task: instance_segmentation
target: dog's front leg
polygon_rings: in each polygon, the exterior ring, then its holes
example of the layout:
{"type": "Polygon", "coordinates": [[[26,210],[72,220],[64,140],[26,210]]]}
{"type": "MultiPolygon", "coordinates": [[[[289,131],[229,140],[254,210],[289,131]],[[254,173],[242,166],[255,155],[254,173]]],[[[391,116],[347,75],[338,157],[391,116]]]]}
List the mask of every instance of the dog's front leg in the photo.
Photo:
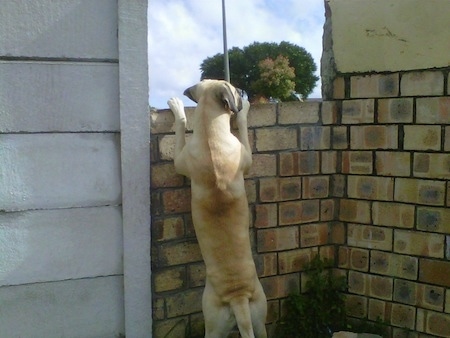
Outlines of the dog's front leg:
{"type": "Polygon", "coordinates": [[[236,120],[237,125],[239,133],[239,139],[243,146],[244,146],[244,150],[242,156],[242,168],[244,172],[248,171],[252,163],[252,154],[248,136],[247,122],[247,118],[250,107],[249,101],[243,99],[242,104],[242,109],[238,112],[236,120]]]}
{"type": "Polygon", "coordinates": [[[176,137],[174,156],[174,163],[177,174],[178,173],[189,177],[185,159],[184,150],[186,142],[185,138],[186,118],[183,102],[178,98],[170,98],[167,102],[170,108],[174,115],[175,119],[175,139],[176,137]]]}

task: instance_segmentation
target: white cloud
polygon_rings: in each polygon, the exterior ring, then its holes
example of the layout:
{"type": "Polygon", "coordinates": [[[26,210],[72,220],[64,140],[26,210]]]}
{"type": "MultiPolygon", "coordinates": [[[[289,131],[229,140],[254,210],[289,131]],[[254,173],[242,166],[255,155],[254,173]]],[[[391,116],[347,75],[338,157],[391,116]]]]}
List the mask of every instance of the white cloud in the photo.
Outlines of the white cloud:
{"type": "MultiPolygon", "coordinates": [[[[158,108],[165,108],[167,99],[173,96],[182,97],[183,90],[200,80],[200,64],[205,58],[223,52],[222,31],[222,0],[151,0],[149,4],[149,56],[150,104],[158,108]]],[[[246,46],[255,41],[262,42],[276,42],[287,41],[303,47],[311,53],[319,70],[322,45],[322,29],[324,18],[323,2],[319,0],[287,0],[283,1],[271,0],[226,0],[228,48],[246,46]]],[[[320,98],[320,83],[311,96],[320,98]]],[[[182,98],[186,105],[194,104],[186,98],[182,98]]]]}

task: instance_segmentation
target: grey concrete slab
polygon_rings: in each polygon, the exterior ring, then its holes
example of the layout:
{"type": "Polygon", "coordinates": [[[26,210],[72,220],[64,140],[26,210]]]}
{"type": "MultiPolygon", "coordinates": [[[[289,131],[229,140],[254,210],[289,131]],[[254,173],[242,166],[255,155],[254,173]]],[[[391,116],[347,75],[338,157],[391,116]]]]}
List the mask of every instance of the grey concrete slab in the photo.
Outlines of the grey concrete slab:
{"type": "Polygon", "coordinates": [[[6,213],[0,213],[0,286],[102,276],[123,274],[122,257],[122,220],[120,207],[94,207],[90,208],[57,209],[6,213]]]}
{"type": "Polygon", "coordinates": [[[110,205],[117,205],[121,203],[121,191],[119,141],[117,134],[84,133],[80,134],[0,134],[0,210],[13,211],[36,209],[44,209],[110,205]]]}
{"type": "Polygon", "coordinates": [[[37,1],[21,0],[2,1],[0,15],[0,56],[19,57],[68,58],[103,59],[117,59],[118,55],[117,32],[117,1],[105,0],[86,1],[82,0],[41,0],[37,1]]]}
{"type": "Polygon", "coordinates": [[[123,276],[112,276],[89,279],[70,280],[59,282],[31,284],[5,287],[0,287],[0,324],[2,337],[14,337],[29,338],[44,337],[49,338],[74,337],[117,337],[124,332],[123,295],[123,276]]]}
{"type": "Polygon", "coordinates": [[[111,63],[26,62],[0,62],[0,133],[15,132],[100,131],[119,131],[119,90],[118,65],[111,63]]]}

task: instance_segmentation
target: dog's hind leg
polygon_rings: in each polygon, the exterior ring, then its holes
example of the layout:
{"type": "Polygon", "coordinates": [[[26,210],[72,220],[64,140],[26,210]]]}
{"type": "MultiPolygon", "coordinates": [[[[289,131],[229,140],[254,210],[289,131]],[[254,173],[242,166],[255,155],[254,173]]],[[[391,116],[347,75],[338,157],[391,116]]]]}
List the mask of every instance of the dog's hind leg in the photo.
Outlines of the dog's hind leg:
{"type": "Polygon", "coordinates": [[[265,323],[267,314],[267,301],[261,284],[258,280],[255,292],[254,297],[250,303],[250,308],[252,320],[253,327],[255,332],[255,338],[267,338],[267,335],[265,323]]]}
{"type": "Polygon", "coordinates": [[[234,313],[239,331],[242,338],[255,338],[250,310],[249,302],[248,298],[241,298],[237,299],[234,299],[229,303],[234,313]]]}
{"type": "Polygon", "coordinates": [[[183,102],[178,98],[172,98],[167,101],[170,108],[174,115],[175,119],[175,129],[176,139],[174,159],[174,163],[177,173],[182,174],[189,177],[189,173],[186,166],[185,155],[183,151],[185,147],[186,142],[185,138],[186,118],[183,102]]]}
{"type": "Polygon", "coordinates": [[[202,307],[205,323],[205,338],[225,338],[234,326],[235,326],[236,322],[230,307],[219,300],[213,291],[207,280],[202,300],[202,307]]]}

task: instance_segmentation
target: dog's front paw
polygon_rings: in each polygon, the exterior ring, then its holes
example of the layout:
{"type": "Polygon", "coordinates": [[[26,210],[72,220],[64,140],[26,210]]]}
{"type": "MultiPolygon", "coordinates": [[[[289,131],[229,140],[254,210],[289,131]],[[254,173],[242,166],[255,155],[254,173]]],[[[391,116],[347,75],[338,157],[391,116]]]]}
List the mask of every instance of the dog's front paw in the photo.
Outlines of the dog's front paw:
{"type": "Polygon", "coordinates": [[[237,117],[238,121],[241,120],[247,120],[247,116],[250,108],[250,104],[248,100],[244,99],[242,101],[242,109],[238,112],[237,117]]]}
{"type": "Polygon", "coordinates": [[[167,102],[174,115],[176,121],[186,121],[186,117],[184,109],[184,105],[181,99],[174,97],[176,98],[170,98],[167,102]]]}

